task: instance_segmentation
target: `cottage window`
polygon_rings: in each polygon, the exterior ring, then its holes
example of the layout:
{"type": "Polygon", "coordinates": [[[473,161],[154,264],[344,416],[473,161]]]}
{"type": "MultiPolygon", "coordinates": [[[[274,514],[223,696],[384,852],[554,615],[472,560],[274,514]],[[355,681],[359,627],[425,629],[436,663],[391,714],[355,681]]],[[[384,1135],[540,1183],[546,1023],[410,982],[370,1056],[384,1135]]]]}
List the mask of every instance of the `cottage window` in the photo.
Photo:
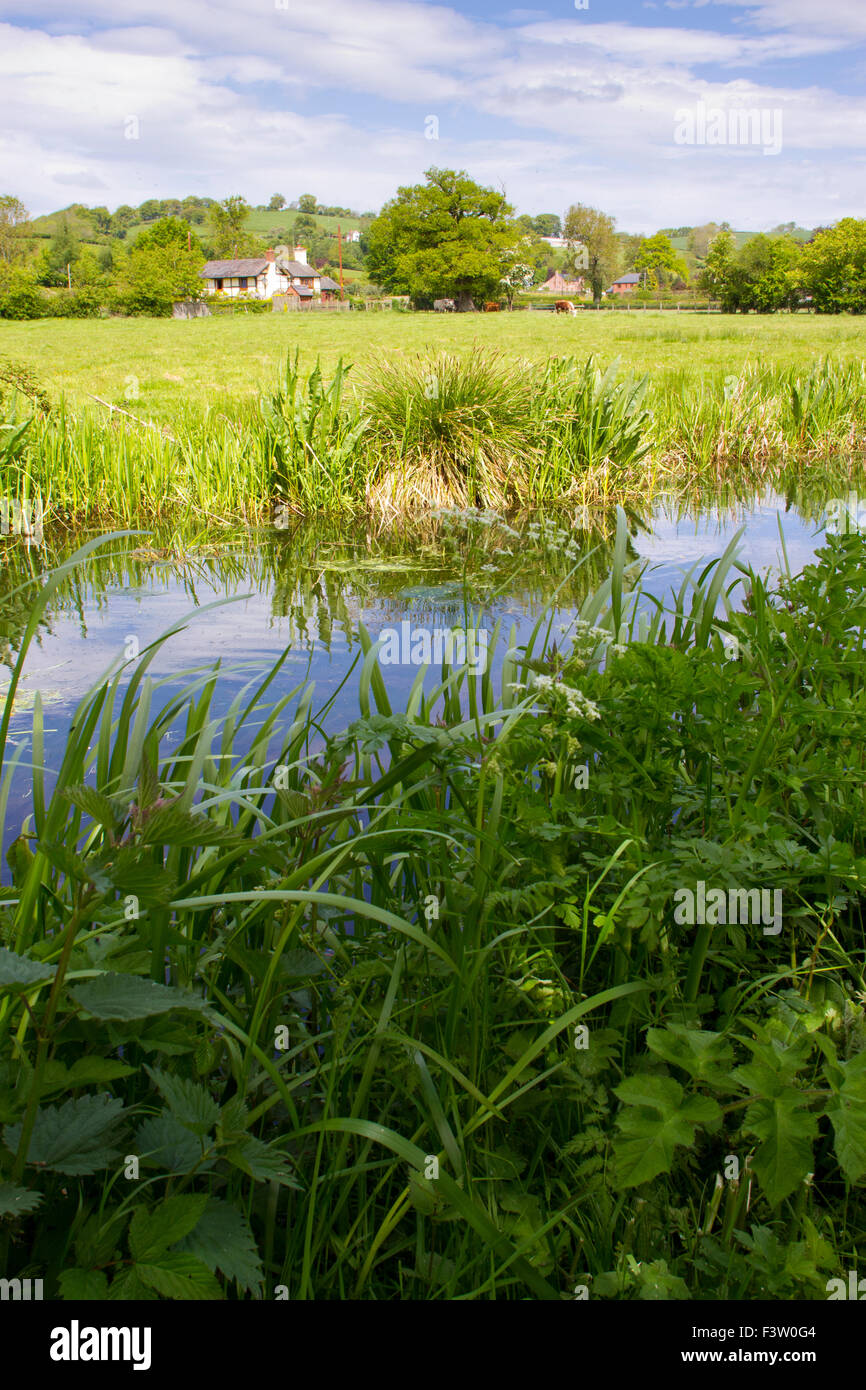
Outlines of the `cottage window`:
{"type": "Polygon", "coordinates": [[[241,290],[247,290],[248,279],[247,277],[239,277],[238,285],[241,290]]]}

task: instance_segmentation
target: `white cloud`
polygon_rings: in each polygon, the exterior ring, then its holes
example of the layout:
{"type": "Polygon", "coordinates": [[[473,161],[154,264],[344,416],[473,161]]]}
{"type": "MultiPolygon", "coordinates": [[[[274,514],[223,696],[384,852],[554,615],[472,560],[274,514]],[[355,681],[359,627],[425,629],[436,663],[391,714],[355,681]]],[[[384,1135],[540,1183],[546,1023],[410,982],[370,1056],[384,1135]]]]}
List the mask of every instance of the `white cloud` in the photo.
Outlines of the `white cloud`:
{"type": "MultiPolygon", "coordinates": [[[[744,24],[735,34],[676,27],[539,19],[539,11],[508,11],[519,28],[476,22],[443,5],[381,0],[292,0],[290,9],[226,0],[128,0],[120,28],[115,0],[82,0],[73,20],[62,0],[46,0],[44,29],[0,23],[0,142],[5,184],[38,213],[57,206],[56,186],[74,188],[77,200],[116,203],[197,192],[219,197],[236,190],[259,202],[279,187],[289,198],[310,187],[325,201],[375,207],[431,164],[460,167],[486,182],[504,185],[523,210],[559,210],[577,198],[614,210],[624,225],[644,228],[725,216],[745,226],[795,218],[810,224],[861,209],[866,102],[814,86],[781,85],[780,62],[835,51],[854,10],[841,0],[831,5],[828,25],[806,24],[800,0],[719,1],[744,24]],[[709,106],[782,109],[784,154],[772,161],[754,149],[680,148],[672,141],[676,112],[702,101],[709,106]],[[423,139],[426,113],[439,115],[439,142],[423,139]],[[759,81],[759,66],[773,62],[774,85],[759,81]],[[139,139],[124,138],[130,115],[139,122],[139,139]],[[363,109],[366,95],[377,100],[366,117],[345,113],[363,109]]],[[[18,0],[0,0],[10,14],[18,0]]]]}

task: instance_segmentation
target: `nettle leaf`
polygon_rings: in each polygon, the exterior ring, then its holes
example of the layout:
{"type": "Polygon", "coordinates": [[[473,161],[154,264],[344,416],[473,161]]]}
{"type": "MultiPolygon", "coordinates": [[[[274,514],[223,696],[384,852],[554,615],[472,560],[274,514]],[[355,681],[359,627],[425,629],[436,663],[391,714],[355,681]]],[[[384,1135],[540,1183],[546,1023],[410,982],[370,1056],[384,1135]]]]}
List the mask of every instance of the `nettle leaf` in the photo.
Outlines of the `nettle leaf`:
{"type": "Polygon", "coordinates": [[[165,1256],[157,1263],[136,1262],[135,1272],[144,1284],[167,1299],[182,1301],[222,1300],[224,1296],[220,1284],[204,1263],[190,1254],[174,1253],[165,1256]]]}
{"type": "Polygon", "coordinates": [[[860,1052],[848,1061],[836,1064],[843,1077],[842,1085],[837,1090],[835,1099],[826,1112],[833,1126],[835,1139],[835,1150],[841,1168],[850,1182],[858,1182],[866,1173],[866,1052],[860,1052]]]}
{"type": "Polygon", "coordinates": [[[136,1263],[161,1262],[161,1258],[170,1248],[190,1233],[201,1218],[208,1201],[207,1194],[189,1194],[167,1198],[151,1211],[142,1206],[135,1208],[129,1231],[129,1246],[131,1254],[136,1263]]]}
{"type": "Polygon", "coordinates": [[[174,1116],[183,1126],[197,1134],[203,1135],[213,1128],[220,1116],[220,1107],[205,1087],[184,1078],[166,1073],[146,1066],[146,1071],[165,1099],[174,1116]]]}
{"type": "MultiPolygon", "coordinates": [[[[118,1125],[123,1113],[123,1102],[106,1094],[98,1094],[72,1099],[59,1106],[38,1107],[26,1161],[72,1176],[89,1175],[105,1168],[119,1157],[120,1151],[113,1146],[118,1137],[118,1125]]],[[[3,1132],[4,1145],[15,1153],[21,1138],[22,1124],[5,1125],[3,1132]]]]}
{"type": "Polygon", "coordinates": [[[195,1228],[177,1247],[179,1252],[190,1253],[199,1259],[213,1272],[219,1271],[226,1279],[236,1281],[243,1292],[260,1293],[263,1279],[262,1263],[248,1222],[238,1210],[227,1202],[215,1198],[210,1199],[203,1215],[195,1228]]]}
{"type": "Polygon", "coordinates": [[[813,1167],[813,1144],[818,1128],[817,1117],[802,1109],[805,1098],[793,1090],[772,1099],[760,1100],[748,1108],[743,1128],[763,1140],[752,1160],[752,1165],[771,1204],[776,1205],[793,1192],[813,1167]]]}
{"type": "Polygon", "coordinates": [[[8,1183],[0,1183],[0,1216],[16,1216],[29,1214],[36,1210],[44,1198],[42,1193],[8,1183]]]}
{"type": "Polygon", "coordinates": [[[25,990],[37,982],[50,980],[56,972],[56,966],[25,957],[5,948],[0,948],[0,989],[25,990]]]}
{"type": "Polygon", "coordinates": [[[283,975],[293,978],[306,978],[317,975],[326,969],[326,963],[313,952],[299,948],[286,950],[280,958],[279,969],[283,975]]]}
{"type": "Polygon", "coordinates": [[[109,1288],[107,1297],[109,1301],[158,1301],[158,1294],[144,1283],[140,1277],[135,1266],[130,1265],[123,1269],[113,1280],[109,1288]]]}
{"type": "Polygon", "coordinates": [[[721,1117],[720,1107],[711,1097],[685,1096],[682,1086],[672,1078],[648,1075],[628,1076],[614,1091],[627,1108],[617,1115],[617,1123],[624,1137],[613,1141],[618,1188],[639,1185],[671,1169],[674,1150],[678,1145],[692,1147],[695,1142],[697,1126],[717,1123],[721,1117]]]}
{"type": "Polygon", "coordinates": [[[649,1049],[669,1063],[682,1069],[695,1079],[718,1083],[725,1081],[734,1057],[733,1049],[723,1036],[713,1032],[691,1028],[678,1024],[669,1024],[663,1029],[650,1028],[647,1032],[646,1039],[649,1049]]]}
{"type": "MultiPolygon", "coordinates": [[[[143,1167],[170,1173],[185,1173],[191,1171],[201,1159],[202,1149],[200,1140],[167,1111],[144,1120],[136,1130],[135,1145],[143,1167]]],[[[212,1166],[210,1161],[201,1167],[212,1166]]]]}
{"type": "Polygon", "coordinates": [[[85,1085],[102,1084],[133,1073],[136,1069],[116,1059],[95,1056],[91,1057],[79,1058],[70,1069],[60,1062],[53,1062],[46,1065],[42,1090],[42,1094],[47,1094],[71,1090],[85,1085]]]}
{"type": "Polygon", "coordinates": [[[135,846],[128,846],[114,852],[110,862],[106,862],[101,871],[108,886],[125,895],[134,894],[144,906],[166,906],[177,892],[177,882],[173,875],[150,857],[153,851],[135,846]]]}
{"type": "Polygon", "coordinates": [[[293,1177],[287,1156],[252,1136],[247,1135],[240,1144],[225,1152],[224,1157],[231,1163],[250,1176],[260,1181],[273,1180],[283,1185],[296,1188],[301,1186],[293,1177]]]}
{"type": "Polygon", "coordinates": [[[92,787],[84,785],[67,787],[63,793],[72,803],[99,824],[110,830],[114,830],[123,815],[107,796],[92,787]]]}
{"type": "Polygon", "coordinates": [[[107,1299],[109,1286],[107,1276],[101,1271],[73,1268],[62,1271],[58,1279],[62,1301],[102,1301],[107,1299]]]}
{"type": "Polygon", "coordinates": [[[141,840],[143,844],[185,847],[216,845],[224,845],[237,842],[237,834],[232,829],[217,824],[201,813],[191,813],[174,806],[166,806],[148,814],[141,828],[141,840]]]}
{"type": "Polygon", "coordinates": [[[150,980],[124,974],[108,972],[82,984],[70,988],[69,993],[75,1001],[92,1016],[105,1020],[133,1020],[169,1012],[176,1009],[197,1011],[207,1007],[206,1001],[185,991],[150,980]]]}

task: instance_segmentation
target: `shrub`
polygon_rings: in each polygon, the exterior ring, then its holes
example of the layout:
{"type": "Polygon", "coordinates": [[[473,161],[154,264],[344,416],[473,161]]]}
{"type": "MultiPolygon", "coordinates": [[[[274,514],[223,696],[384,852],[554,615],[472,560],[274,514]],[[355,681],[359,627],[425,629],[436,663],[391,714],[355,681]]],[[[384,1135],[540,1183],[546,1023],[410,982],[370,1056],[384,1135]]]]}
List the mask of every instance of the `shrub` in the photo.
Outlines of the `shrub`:
{"type": "Polygon", "coordinates": [[[46,301],[33,284],[23,282],[16,285],[0,296],[0,318],[15,320],[28,320],[44,317],[46,313],[46,301]]]}

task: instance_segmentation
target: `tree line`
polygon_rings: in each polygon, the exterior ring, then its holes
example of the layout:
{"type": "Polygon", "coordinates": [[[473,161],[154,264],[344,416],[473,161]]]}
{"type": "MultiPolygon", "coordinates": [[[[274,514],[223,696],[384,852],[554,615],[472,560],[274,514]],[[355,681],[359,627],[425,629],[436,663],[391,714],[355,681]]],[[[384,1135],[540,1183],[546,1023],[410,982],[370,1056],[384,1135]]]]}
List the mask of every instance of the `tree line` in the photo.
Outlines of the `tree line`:
{"type": "MultiPolygon", "coordinates": [[[[677,294],[690,289],[717,299],[724,310],[762,313],[806,307],[828,313],[866,311],[866,221],[846,217],[832,227],[805,229],[788,222],[739,244],[729,223],[662,229],[649,236],[622,233],[611,214],[577,201],[562,216],[552,213],[517,216],[503,193],[473,181],[465,171],[430,168],[421,183],[400,188],[362,232],[360,243],[343,244],[343,267],[366,275],[365,291],[408,294],[418,308],[430,307],[436,298],[453,298],[459,310],[474,309],[490,299],[511,305],[558,270],[568,279],[581,279],[597,303],[616,278],[629,271],[639,276],[638,295],[677,294]],[[553,249],[546,237],[565,239],[562,249],[553,249]]],[[[310,263],[328,274],[337,275],[335,236],[316,217],[357,216],[344,208],[323,206],[309,193],[289,204],[276,193],[263,209],[282,220],[267,231],[268,241],[249,229],[252,208],[239,194],[223,199],[148,200],[136,209],[73,209],[103,229],[104,244],[85,245],[68,220],[40,250],[28,238],[29,218],[20,201],[10,195],[0,198],[0,317],[103,313],[166,314],[175,300],[201,295],[204,260],[260,256],[267,245],[305,245],[310,263]],[[131,241],[112,232],[113,219],[153,215],[131,241]]]]}

